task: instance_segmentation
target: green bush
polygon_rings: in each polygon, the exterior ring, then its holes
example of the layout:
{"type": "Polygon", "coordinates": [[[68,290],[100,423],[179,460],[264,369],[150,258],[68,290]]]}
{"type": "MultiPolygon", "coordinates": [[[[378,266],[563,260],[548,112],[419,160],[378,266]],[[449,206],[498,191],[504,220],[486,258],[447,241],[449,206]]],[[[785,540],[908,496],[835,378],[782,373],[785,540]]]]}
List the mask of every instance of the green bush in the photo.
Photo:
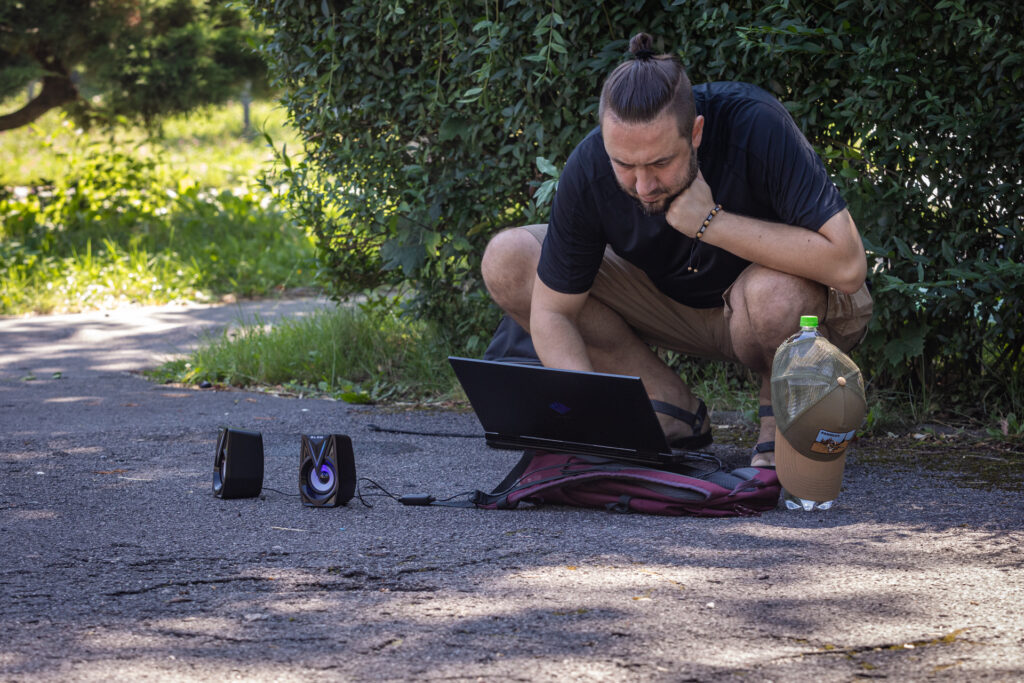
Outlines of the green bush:
{"type": "Polygon", "coordinates": [[[877,313],[858,358],[878,386],[945,396],[968,406],[1024,401],[1012,379],[1023,370],[1024,248],[1022,244],[1024,121],[1024,8],[1013,0],[928,2],[853,0],[829,6],[803,0],[725,4],[691,0],[609,3],[452,0],[440,3],[278,0],[253,0],[252,16],[272,34],[263,48],[304,142],[303,156],[282,166],[297,214],[316,231],[338,294],[384,283],[402,282],[414,288],[418,313],[441,321],[463,339],[482,339],[497,317],[481,288],[478,265],[485,242],[501,227],[544,219],[554,177],[577,141],[593,126],[602,77],[622,58],[628,37],[640,29],[659,37],[664,51],[678,50],[694,81],[745,80],[766,87],[783,101],[820,152],[851,205],[869,252],[877,313]]]}

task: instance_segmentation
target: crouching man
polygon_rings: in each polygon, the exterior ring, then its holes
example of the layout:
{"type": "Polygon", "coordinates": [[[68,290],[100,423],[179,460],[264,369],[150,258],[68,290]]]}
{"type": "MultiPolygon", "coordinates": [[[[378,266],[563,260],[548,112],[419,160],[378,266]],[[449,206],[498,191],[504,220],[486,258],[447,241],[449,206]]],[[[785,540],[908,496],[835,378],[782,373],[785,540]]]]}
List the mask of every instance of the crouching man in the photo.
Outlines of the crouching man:
{"type": "Polygon", "coordinates": [[[530,333],[537,353],[545,366],[641,376],[669,441],[676,448],[695,449],[712,442],[706,406],[650,346],[691,356],[742,363],[760,376],[760,434],[751,454],[753,466],[773,466],[775,422],[771,412],[770,366],[776,347],[797,329],[800,315],[818,315],[821,333],[846,352],[862,340],[871,315],[872,300],[865,286],[866,257],[858,229],[820,159],[780,102],[750,84],[723,82],[693,87],[676,56],[654,54],[651,37],[641,32],[630,41],[631,59],[618,66],[605,80],[600,98],[599,126],[581,141],[569,158],[559,182],[549,223],[508,229],[492,238],[481,263],[486,285],[495,302],[530,333]]]}

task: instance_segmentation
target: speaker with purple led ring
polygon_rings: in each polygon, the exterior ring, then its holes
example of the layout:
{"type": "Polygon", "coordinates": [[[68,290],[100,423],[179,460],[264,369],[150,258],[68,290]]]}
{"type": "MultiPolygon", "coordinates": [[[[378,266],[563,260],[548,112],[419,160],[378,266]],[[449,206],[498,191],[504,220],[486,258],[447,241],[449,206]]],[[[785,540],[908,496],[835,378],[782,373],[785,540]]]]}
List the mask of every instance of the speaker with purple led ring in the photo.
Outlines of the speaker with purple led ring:
{"type": "Polygon", "coordinates": [[[350,437],[333,433],[332,435],[302,435],[301,442],[299,477],[299,490],[304,505],[314,507],[331,507],[345,505],[354,495],[356,482],[353,450],[350,437]]]}

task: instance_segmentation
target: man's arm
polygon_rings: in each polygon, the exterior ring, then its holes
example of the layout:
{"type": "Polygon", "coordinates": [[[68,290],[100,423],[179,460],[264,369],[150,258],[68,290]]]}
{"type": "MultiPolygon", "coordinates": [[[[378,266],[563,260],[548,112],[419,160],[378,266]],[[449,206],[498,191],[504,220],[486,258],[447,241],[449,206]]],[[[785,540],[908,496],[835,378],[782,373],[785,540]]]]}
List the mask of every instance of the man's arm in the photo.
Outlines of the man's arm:
{"type": "MultiPolygon", "coordinates": [[[[725,206],[711,222],[703,236],[702,241],[730,252],[746,260],[783,272],[816,281],[846,293],[853,293],[863,284],[866,274],[866,258],[860,235],[849,212],[844,209],[827,220],[817,232],[800,227],[771,222],[729,213],[725,206]]],[[[715,203],[710,189],[700,173],[691,186],[672,202],[666,215],[669,225],[685,235],[693,238],[715,203]]]]}
{"type": "Polygon", "coordinates": [[[593,367],[578,326],[578,318],[589,293],[567,294],[558,292],[548,287],[537,276],[533,288],[530,318],[530,332],[536,352],[545,366],[573,370],[592,371],[593,367]]]}

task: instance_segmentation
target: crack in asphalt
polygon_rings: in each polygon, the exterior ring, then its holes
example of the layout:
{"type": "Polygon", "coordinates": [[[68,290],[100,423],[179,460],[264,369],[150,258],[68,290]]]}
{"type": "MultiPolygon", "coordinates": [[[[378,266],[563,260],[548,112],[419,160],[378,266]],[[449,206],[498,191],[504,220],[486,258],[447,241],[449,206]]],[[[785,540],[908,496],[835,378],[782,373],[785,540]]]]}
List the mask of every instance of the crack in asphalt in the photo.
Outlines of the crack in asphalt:
{"type": "Polygon", "coordinates": [[[199,579],[184,581],[170,581],[135,589],[102,593],[102,595],[110,597],[118,597],[143,594],[164,588],[181,587],[186,587],[196,585],[219,584],[228,584],[238,582],[264,582],[272,580],[264,577],[257,577],[247,576],[245,577],[230,577],[210,579],[199,579]]]}
{"type": "Polygon", "coordinates": [[[155,634],[177,638],[194,640],[203,638],[234,643],[259,643],[263,639],[251,638],[240,638],[214,633],[182,631],[175,629],[164,629],[151,630],[155,634]]]}
{"type": "Polygon", "coordinates": [[[912,652],[919,648],[958,644],[969,644],[980,645],[984,643],[960,637],[960,636],[972,627],[964,627],[935,638],[922,638],[917,640],[847,647],[841,648],[827,645],[817,650],[805,651],[774,660],[779,661],[807,656],[829,656],[834,655],[853,656],[873,652],[912,652]]]}

